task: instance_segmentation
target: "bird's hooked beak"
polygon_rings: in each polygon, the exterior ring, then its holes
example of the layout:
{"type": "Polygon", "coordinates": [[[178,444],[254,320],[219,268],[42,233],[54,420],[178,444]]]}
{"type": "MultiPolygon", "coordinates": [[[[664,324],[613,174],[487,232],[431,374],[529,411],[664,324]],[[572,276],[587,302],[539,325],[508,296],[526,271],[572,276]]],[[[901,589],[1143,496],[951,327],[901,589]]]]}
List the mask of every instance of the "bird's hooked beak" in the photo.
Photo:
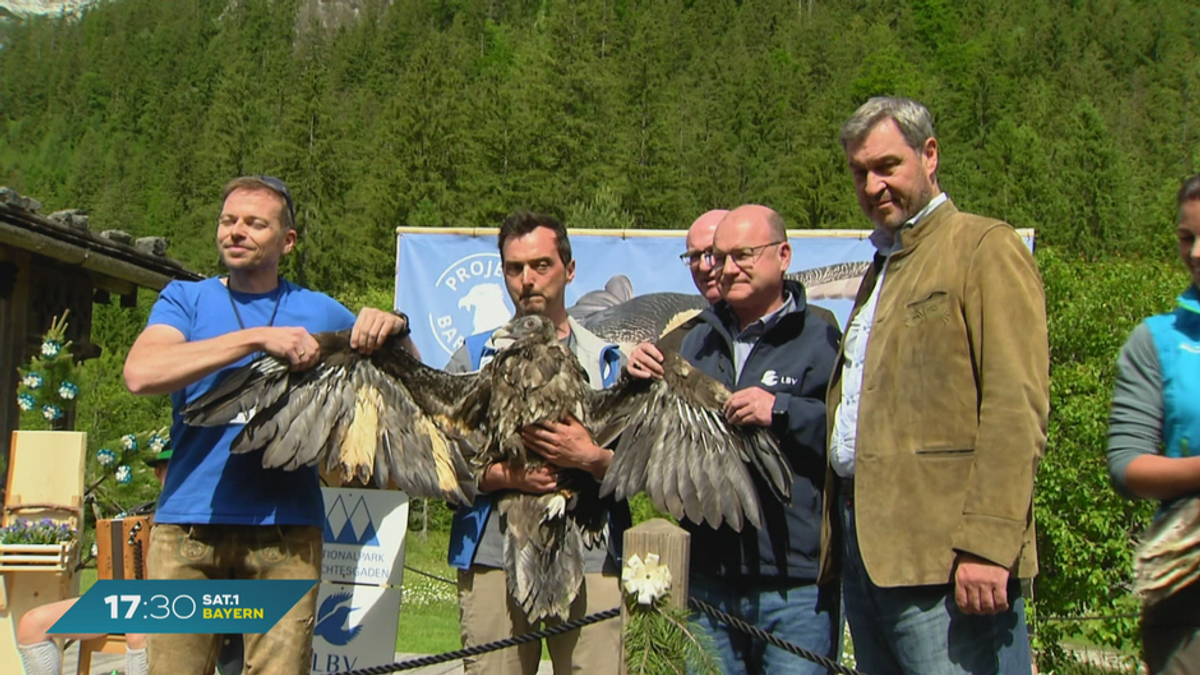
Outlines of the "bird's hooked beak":
{"type": "Polygon", "coordinates": [[[494,331],[491,337],[492,346],[495,350],[500,351],[512,346],[519,338],[505,326],[501,326],[494,331]]]}

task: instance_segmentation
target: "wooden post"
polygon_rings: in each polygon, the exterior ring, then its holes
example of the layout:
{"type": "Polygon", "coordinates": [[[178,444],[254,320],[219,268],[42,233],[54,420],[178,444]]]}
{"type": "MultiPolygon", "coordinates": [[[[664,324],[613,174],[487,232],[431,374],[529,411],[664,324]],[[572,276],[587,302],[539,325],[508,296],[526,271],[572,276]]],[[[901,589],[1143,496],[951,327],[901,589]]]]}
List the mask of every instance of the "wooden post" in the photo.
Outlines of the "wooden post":
{"type": "MultiPolygon", "coordinates": [[[[659,555],[659,565],[666,566],[671,575],[671,583],[665,606],[676,609],[686,609],[689,595],[688,581],[690,569],[690,533],[664,519],[657,518],[642,523],[624,532],[623,557],[627,562],[634,554],[644,561],[649,553],[659,555]]],[[[621,618],[622,634],[628,618],[627,603],[623,597],[621,618]]],[[[623,641],[620,671],[622,675],[626,673],[623,641]]]]}

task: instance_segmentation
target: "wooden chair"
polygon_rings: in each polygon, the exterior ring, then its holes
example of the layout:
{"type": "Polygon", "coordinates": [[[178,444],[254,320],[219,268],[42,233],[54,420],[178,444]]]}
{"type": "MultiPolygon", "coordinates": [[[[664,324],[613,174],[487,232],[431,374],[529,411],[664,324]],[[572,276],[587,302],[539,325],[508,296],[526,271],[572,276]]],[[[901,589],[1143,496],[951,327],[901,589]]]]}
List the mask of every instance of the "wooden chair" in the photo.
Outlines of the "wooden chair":
{"type": "Polygon", "coordinates": [[[93,654],[97,653],[112,654],[126,654],[126,636],[122,634],[111,634],[106,636],[79,642],[79,648],[76,675],[88,675],[91,671],[93,654]]]}
{"type": "MultiPolygon", "coordinates": [[[[82,526],[82,501],[87,434],[80,432],[56,431],[52,432],[14,431],[12,437],[4,506],[0,524],[7,525],[18,518],[33,520],[49,518],[58,523],[67,522],[77,529],[82,526]]],[[[74,572],[77,552],[70,560],[26,570],[5,564],[0,583],[0,673],[21,673],[22,667],[15,638],[17,621],[28,609],[78,595],[78,579],[74,572]]]]}

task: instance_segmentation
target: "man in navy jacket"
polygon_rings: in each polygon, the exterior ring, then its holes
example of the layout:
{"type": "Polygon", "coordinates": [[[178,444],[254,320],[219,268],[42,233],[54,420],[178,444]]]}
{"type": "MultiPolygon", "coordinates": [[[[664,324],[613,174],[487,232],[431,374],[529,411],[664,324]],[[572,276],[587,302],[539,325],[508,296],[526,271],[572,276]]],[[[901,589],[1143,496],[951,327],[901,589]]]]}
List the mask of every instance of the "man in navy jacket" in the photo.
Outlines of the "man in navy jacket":
{"type": "MultiPolygon", "coordinates": [[[[783,279],[792,257],[782,217],[766,207],[747,204],[729,213],[717,227],[708,260],[716,270],[722,299],[700,315],[701,321],[684,339],[679,353],[734,392],[726,404],[726,417],[735,424],[770,427],[778,437],[795,473],[790,506],[764,500],[764,530],[745,527],[742,532],[683,522],[692,535],[690,594],[805,649],[836,659],[841,645],[838,589],[835,584],[817,586],[826,438],[825,390],[835,362],[840,335],[837,327],[814,313],[807,304],[803,285],[783,279]]],[[[702,616],[697,622],[714,638],[726,673],[824,673],[824,668],[702,616]]],[[[662,376],[661,353],[651,344],[637,346],[629,360],[630,375],[643,377],[662,376]]]]}

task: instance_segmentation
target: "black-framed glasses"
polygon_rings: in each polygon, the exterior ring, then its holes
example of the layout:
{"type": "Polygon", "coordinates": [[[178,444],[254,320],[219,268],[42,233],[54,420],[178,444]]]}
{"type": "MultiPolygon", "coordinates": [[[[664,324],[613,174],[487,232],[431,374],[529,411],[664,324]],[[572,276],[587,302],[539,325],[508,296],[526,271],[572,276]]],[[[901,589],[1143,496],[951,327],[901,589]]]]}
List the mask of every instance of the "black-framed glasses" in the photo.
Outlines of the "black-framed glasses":
{"type": "Polygon", "coordinates": [[[767,248],[785,243],[783,240],[751,247],[745,247],[734,249],[728,253],[712,250],[705,252],[704,256],[709,265],[717,269],[723,268],[727,258],[731,258],[739,268],[745,269],[753,265],[767,248]]]}
{"type": "Polygon", "coordinates": [[[295,227],[295,212],[293,200],[289,189],[283,181],[275,177],[267,175],[260,175],[256,177],[273,190],[279,193],[284,197],[289,216],[289,222],[295,227]]]}
{"type": "Polygon", "coordinates": [[[707,250],[691,250],[679,255],[679,258],[684,265],[688,267],[697,267],[701,262],[706,260],[711,254],[711,249],[707,250]]]}

